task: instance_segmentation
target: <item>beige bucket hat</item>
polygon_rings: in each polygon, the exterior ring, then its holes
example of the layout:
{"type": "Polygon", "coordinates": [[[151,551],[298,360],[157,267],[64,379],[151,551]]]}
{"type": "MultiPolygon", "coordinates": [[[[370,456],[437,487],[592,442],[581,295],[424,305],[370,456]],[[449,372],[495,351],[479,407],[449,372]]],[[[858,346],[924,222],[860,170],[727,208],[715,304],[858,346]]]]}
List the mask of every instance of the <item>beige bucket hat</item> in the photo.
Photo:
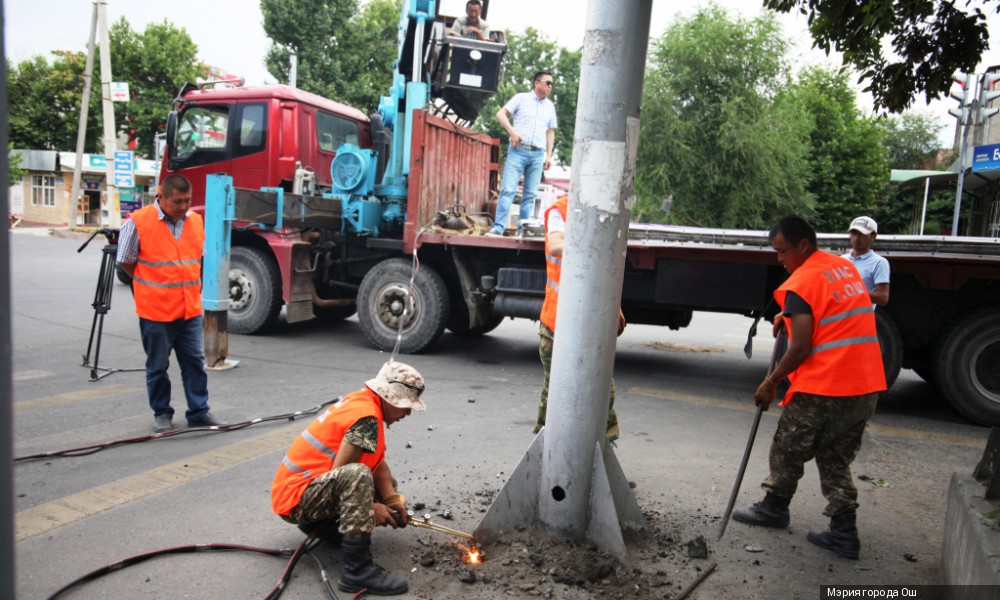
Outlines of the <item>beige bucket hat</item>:
{"type": "Polygon", "coordinates": [[[385,363],[375,377],[365,382],[366,386],[387,402],[398,408],[409,408],[415,411],[425,411],[426,407],[420,397],[424,390],[424,380],[420,373],[412,367],[400,362],[391,361],[385,363]]]}

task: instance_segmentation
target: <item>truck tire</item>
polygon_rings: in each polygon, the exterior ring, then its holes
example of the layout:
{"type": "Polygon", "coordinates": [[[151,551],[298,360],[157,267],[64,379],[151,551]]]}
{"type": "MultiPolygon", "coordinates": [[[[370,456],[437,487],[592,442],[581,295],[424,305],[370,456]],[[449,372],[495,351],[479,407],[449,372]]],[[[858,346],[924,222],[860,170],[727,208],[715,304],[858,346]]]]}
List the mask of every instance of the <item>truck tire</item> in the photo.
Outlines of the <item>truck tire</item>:
{"type": "Polygon", "coordinates": [[[933,370],[935,383],[955,409],[969,419],[981,425],[990,426],[1000,426],[1000,311],[995,307],[986,307],[966,313],[955,320],[946,328],[933,349],[933,370]]]}
{"type": "Polygon", "coordinates": [[[264,331],[275,323],[282,306],[281,281],[278,266],[271,256],[261,249],[247,246],[236,246],[231,249],[229,278],[230,302],[228,313],[228,332],[236,334],[254,334],[264,331]]]}
{"type": "Polygon", "coordinates": [[[899,329],[888,315],[880,309],[875,310],[877,334],[881,349],[887,389],[891,389],[901,370],[903,355],[902,339],[899,329]]]}
{"type": "MultiPolygon", "coordinates": [[[[394,350],[407,300],[412,270],[411,260],[403,258],[393,258],[376,265],[364,278],[358,290],[358,319],[366,336],[377,347],[385,351],[394,350]]],[[[442,335],[450,312],[449,299],[445,285],[439,274],[425,264],[419,268],[413,281],[412,304],[408,318],[401,331],[400,353],[417,353],[436,342],[442,335]]]]}

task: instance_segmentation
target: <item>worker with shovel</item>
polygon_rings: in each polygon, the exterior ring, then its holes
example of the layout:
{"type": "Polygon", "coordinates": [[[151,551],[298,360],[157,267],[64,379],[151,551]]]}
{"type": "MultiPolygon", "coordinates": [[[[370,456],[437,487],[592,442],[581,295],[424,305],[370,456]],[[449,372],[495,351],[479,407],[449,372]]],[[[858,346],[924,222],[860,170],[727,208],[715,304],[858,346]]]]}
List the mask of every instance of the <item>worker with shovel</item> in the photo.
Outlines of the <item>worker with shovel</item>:
{"type": "Polygon", "coordinates": [[[777,384],[787,377],[790,385],[781,403],[784,408],[769,452],[770,474],[761,485],[766,494],[763,500],[733,514],[735,520],[751,525],[784,528],[789,524],[789,505],[807,461],[814,458],[820,475],[821,489],[828,502],[824,514],[832,519],[828,531],[808,533],[808,540],[845,558],[858,559],[860,543],[856,526],[857,490],[853,484],[850,466],[859,451],[866,423],[874,413],[878,392],[886,389],[873,309],[863,281],[851,262],[817,249],[816,234],[805,220],[791,215],[780,220],[769,232],[770,242],[790,276],[774,293],[781,310],[774,323],[775,336],[784,328],[790,337],[787,351],[761,383],[754,396],[754,403],[766,409],[775,398],[777,384]]]}
{"type": "Polygon", "coordinates": [[[306,533],[343,548],[343,566],[338,586],[340,590],[351,593],[366,589],[370,594],[391,595],[406,593],[409,586],[403,577],[386,572],[373,561],[370,551],[371,535],[375,526],[405,527],[409,520],[404,496],[396,491],[396,483],[385,460],[385,429],[414,411],[424,411],[426,407],[420,397],[424,390],[424,379],[412,366],[390,360],[383,365],[376,377],[365,382],[365,387],[344,397],[313,421],[293,443],[283,458],[273,481],[271,495],[274,512],[306,533]]]}

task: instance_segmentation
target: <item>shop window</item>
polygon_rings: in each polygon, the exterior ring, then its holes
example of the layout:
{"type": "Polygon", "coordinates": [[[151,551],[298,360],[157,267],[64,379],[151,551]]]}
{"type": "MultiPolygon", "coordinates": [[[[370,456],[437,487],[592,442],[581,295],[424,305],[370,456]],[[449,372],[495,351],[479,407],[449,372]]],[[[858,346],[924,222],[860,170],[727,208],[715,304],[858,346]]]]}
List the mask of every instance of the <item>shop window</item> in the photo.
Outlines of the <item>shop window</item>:
{"type": "Polygon", "coordinates": [[[55,207],[55,191],[54,176],[48,175],[32,175],[31,198],[31,202],[32,206],[55,207]]]}

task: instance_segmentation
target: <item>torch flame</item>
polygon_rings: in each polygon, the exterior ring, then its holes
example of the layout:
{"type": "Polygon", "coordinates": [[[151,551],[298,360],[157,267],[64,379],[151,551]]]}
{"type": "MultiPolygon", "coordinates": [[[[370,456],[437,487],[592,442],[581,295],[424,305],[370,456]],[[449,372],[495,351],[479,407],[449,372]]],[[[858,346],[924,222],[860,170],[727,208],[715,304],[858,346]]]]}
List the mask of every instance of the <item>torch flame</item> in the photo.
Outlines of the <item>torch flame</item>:
{"type": "Polygon", "coordinates": [[[460,543],[459,546],[465,553],[464,561],[470,564],[481,564],[484,558],[484,554],[481,548],[478,544],[474,544],[470,547],[460,543]]]}

